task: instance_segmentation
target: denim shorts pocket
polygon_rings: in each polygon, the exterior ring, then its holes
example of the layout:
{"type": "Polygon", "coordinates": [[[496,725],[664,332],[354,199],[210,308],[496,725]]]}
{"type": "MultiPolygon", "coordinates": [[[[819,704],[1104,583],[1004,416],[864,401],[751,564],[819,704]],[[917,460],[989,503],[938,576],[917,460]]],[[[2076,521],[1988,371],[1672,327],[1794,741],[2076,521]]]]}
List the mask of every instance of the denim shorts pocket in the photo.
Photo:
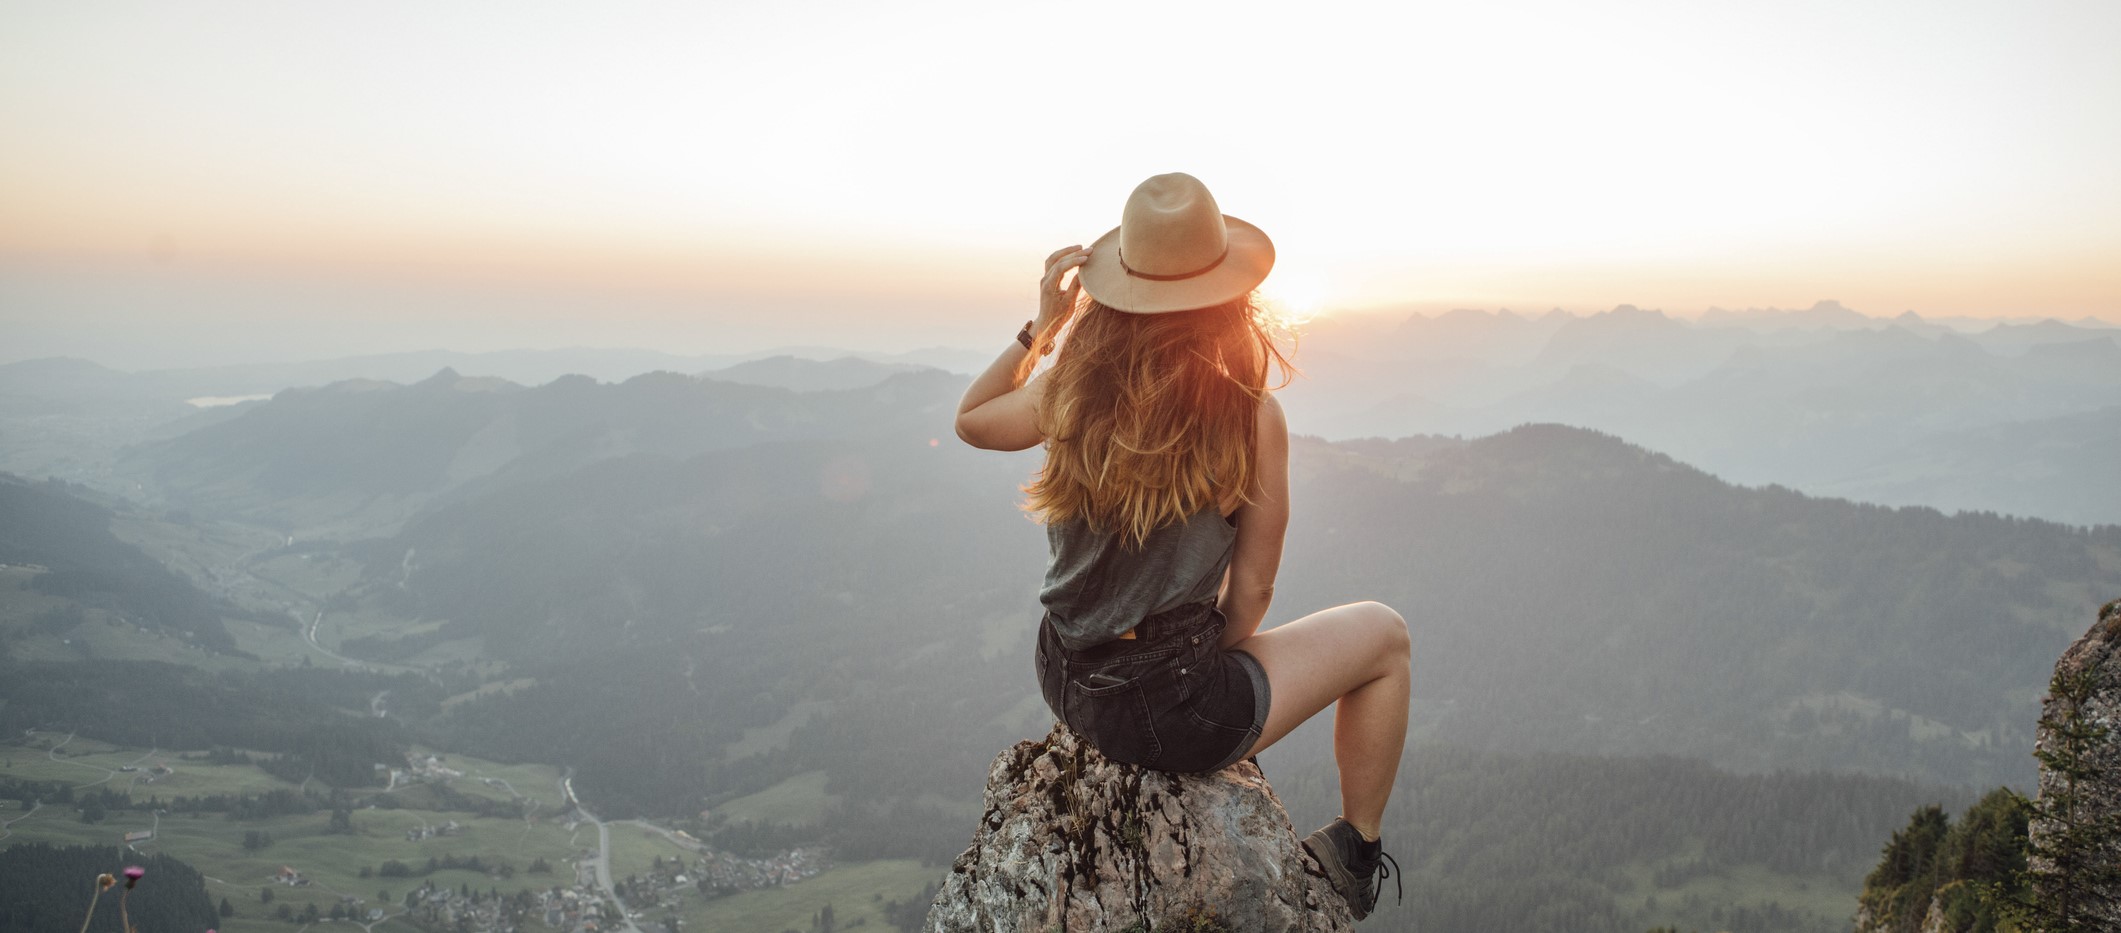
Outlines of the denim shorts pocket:
{"type": "Polygon", "coordinates": [[[1150,717],[1148,705],[1140,683],[1134,682],[1102,688],[1094,695],[1071,682],[1067,688],[1068,722],[1106,757],[1115,761],[1145,766],[1154,766],[1161,754],[1161,747],[1150,717]]]}
{"type": "Polygon", "coordinates": [[[1186,714],[1195,726],[1239,736],[1252,728],[1252,700],[1244,685],[1233,683],[1231,678],[1244,676],[1242,670],[1217,658],[1213,658],[1194,669],[1198,676],[1190,677],[1188,694],[1185,699],[1186,714]]]}
{"type": "Polygon", "coordinates": [[[1068,679],[1063,689],[1066,720],[1072,728],[1084,736],[1108,759],[1137,765],[1154,766],[1163,751],[1152,718],[1147,689],[1163,675],[1165,659],[1142,657],[1098,666],[1068,679]]]}

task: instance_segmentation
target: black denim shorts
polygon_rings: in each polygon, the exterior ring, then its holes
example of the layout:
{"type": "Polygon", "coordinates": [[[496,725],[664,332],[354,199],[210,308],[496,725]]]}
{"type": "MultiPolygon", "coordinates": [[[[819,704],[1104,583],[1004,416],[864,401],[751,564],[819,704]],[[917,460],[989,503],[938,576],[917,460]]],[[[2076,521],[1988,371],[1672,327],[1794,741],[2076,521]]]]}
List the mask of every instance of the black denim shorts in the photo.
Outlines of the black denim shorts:
{"type": "Polygon", "coordinates": [[[1135,639],[1117,639],[1078,652],[1064,648],[1052,626],[1050,613],[1041,623],[1036,652],[1038,675],[1044,700],[1057,718],[1111,759],[1168,772],[1213,772],[1242,760],[1263,731],[1271,692],[1263,668],[1250,653],[1217,646],[1227,621],[1210,600],[1150,616],[1137,626],[1135,639]]]}

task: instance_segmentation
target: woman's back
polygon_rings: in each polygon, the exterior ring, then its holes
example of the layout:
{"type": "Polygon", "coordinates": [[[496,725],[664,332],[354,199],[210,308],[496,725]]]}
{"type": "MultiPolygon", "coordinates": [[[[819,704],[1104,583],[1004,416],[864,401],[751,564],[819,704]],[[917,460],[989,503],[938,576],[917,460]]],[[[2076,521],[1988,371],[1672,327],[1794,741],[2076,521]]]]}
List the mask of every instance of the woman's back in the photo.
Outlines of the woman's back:
{"type": "Polygon", "coordinates": [[[1163,525],[1150,533],[1139,549],[1125,545],[1118,534],[1095,532],[1083,517],[1046,525],[1052,559],[1039,597],[1064,645],[1077,651],[1119,637],[1147,616],[1217,596],[1238,535],[1234,523],[1209,506],[1180,522],[1163,525]]]}

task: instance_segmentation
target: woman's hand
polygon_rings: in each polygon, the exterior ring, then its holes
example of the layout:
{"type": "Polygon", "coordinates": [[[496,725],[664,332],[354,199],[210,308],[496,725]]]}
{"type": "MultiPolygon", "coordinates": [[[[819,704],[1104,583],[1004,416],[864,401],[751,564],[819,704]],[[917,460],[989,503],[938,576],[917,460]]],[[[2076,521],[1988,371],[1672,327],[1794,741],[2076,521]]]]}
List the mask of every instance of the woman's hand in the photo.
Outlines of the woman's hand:
{"type": "Polygon", "coordinates": [[[1045,270],[1039,286],[1039,309],[1033,326],[1034,336],[1041,341],[1068,321],[1076,311],[1080,289],[1079,277],[1067,274],[1083,265],[1090,257],[1092,250],[1078,245],[1073,245],[1053,252],[1045,261],[1045,270]]]}
{"type": "MultiPolygon", "coordinates": [[[[1041,355],[1012,340],[991,365],[973,381],[960,401],[955,426],[959,437],[976,448],[1012,451],[1026,449],[1043,441],[1037,414],[1038,381],[1024,382],[1041,355]]],[[[1091,251],[1072,245],[1048,255],[1040,285],[1040,307],[1032,326],[1034,346],[1042,346],[1074,315],[1080,284],[1068,274],[1088,260],[1091,251]]]]}

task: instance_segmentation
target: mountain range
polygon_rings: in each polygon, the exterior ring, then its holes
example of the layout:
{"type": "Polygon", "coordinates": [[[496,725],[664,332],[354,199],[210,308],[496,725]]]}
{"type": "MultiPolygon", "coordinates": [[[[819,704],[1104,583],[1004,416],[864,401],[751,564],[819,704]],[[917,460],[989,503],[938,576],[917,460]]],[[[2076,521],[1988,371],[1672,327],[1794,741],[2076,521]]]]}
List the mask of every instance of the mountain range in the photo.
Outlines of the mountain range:
{"type": "MultiPolygon", "coordinates": [[[[1309,323],[1296,343],[1302,375],[1281,394],[1297,430],[1330,439],[1428,434],[1479,436],[1527,423],[1564,423],[1614,433],[1744,485],[1779,483],[1804,491],[1874,502],[2026,515],[2077,524],[2121,523],[2121,486],[2097,481],[2121,423],[2121,330],[2091,322],[1982,323],[1925,319],[1911,312],[1886,320],[1824,300],[1807,309],[1714,310],[1689,320],[1626,305],[1583,317],[1556,311],[1537,316],[1463,309],[1429,317],[1331,316],[1309,323]]],[[[122,494],[136,479],[106,472],[123,445],[178,436],[223,421],[279,391],[342,382],[420,383],[439,371],[539,387],[569,375],[622,384],[656,371],[708,376],[719,381],[798,390],[857,389],[922,366],[965,374],[982,368],[992,352],[940,348],[897,355],[860,354],[826,348],[794,348],[773,354],[695,358],[632,350],[523,351],[491,354],[410,353],[282,365],[123,373],[78,360],[27,361],[0,366],[0,469],[94,484],[122,494]]]]}
{"type": "MultiPolygon", "coordinates": [[[[1029,664],[1045,539],[1015,507],[1038,456],[966,450],[947,429],[965,377],[935,369],[767,361],[739,374],[821,387],[791,389],[664,372],[608,383],[576,376],[532,386],[445,370],[408,385],[365,379],[297,389],[124,435],[89,484],[0,481],[0,722],[150,743],[175,733],[277,753],[275,768],[358,784],[405,743],[572,768],[580,797],[604,816],[683,817],[758,798],[812,793],[815,826],[701,824],[761,846],[825,837],[846,858],[946,857],[962,844],[989,757],[1048,725],[1029,664]],[[135,592],[221,620],[233,643],[170,636],[179,621],[128,608],[135,592]],[[262,642],[296,646],[317,668],[245,655],[262,642]],[[95,586],[59,586],[83,562],[109,571],[95,586]]],[[[2031,777],[2030,725],[2049,665],[2087,611],[2121,589],[2121,528],[1816,497],[1777,483],[1746,487],[1619,435],[1552,423],[1477,435],[1294,440],[1289,541],[1270,625],[1342,601],[1380,598],[1408,617],[1416,645],[1413,733],[1393,838],[1429,841],[1409,860],[1440,929],[1622,929],[1651,910],[1635,872],[1674,898],[1700,875],[1742,870],[1848,873],[1912,804],[2031,777]],[[1496,913],[1502,892],[1540,891],[1546,911],[1496,913]]],[[[1328,724],[1314,721],[1262,758],[1298,823],[1324,822],[1336,807],[1328,724]]],[[[1807,380],[1958,338],[1848,331],[1847,357],[1740,348],[1762,369],[1803,364],[1807,380]]],[[[1669,390],[1604,363],[1573,367],[1583,391],[1669,390]]],[[[1744,929],[1816,930],[1818,917],[1752,904],[1744,929]]],[[[2050,482],[2058,499],[2098,493],[2098,484],[2065,476],[2050,482]]],[[[2007,419],[1982,443],[2034,445],[2007,419]]],[[[2098,410],[2051,419],[2096,435],[2098,410]]],[[[2026,469],[2001,451],[1983,469],[2026,469]]]]}
{"type": "MultiPolygon", "coordinates": [[[[453,640],[525,671],[538,684],[508,700],[465,704],[480,716],[533,701],[620,721],[642,714],[730,717],[728,737],[814,693],[788,684],[825,684],[838,718],[978,696],[995,737],[1039,715],[1021,671],[982,664],[1025,652],[1044,539],[1012,507],[1036,457],[966,451],[945,433],[962,378],[931,371],[895,375],[868,389],[804,393],[664,375],[610,385],[570,379],[531,389],[446,373],[411,386],[349,384],[283,395],[232,420],[135,450],[119,466],[158,504],[286,530],[365,568],[335,601],[368,614],[423,621],[413,641],[364,640],[377,660],[406,661],[453,640]],[[645,674],[613,697],[679,676],[725,699],[707,716],[679,697],[598,704],[579,700],[576,675],[605,677],[607,663],[645,674]],[[926,676],[902,676],[929,658],[957,658],[926,676]],[[884,669],[861,675],[840,667],[856,657],[884,669]]],[[[1292,456],[1295,512],[1275,617],[1355,599],[1383,598],[1414,620],[1421,734],[1501,749],[1686,755],[1737,768],[1832,767],[1963,784],[2018,779],[2029,773],[2027,711],[2081,607],[2121,587],[2121,528],[2080,529],[2041,521],[1814,498],[1780,486],[1744,488],[1607,434],[1557,426],[1529,426],[1478,439],[1300,440],[1292,456]]],[[[634,784],[667,786],[667,776],[636,767],[634,784]]]]}

